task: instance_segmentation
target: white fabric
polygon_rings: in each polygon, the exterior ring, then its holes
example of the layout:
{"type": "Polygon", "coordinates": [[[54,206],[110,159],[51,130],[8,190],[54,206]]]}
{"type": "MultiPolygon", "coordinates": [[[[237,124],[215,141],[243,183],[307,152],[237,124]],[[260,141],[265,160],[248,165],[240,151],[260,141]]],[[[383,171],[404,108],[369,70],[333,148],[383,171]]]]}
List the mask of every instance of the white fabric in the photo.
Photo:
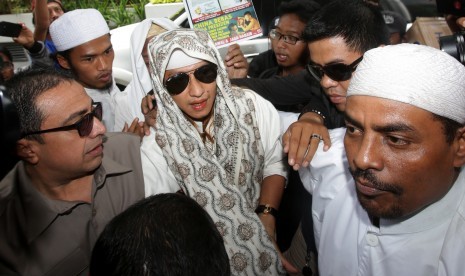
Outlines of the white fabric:
{"type": "Polygon", "coordinates": [[[180,50],[175,50],[172,54],[166,67],[166,71],[167,70],[175,69],[191,65],[198,63],[202,61],[201,59],[194,58],[189,56],[182,51],[180,50]]]}
{"type": "MultiPolygon", "coordinates": [[[[269,122],[280,122],[280,117],[270,102],[250,90],[245,89],[248,93],[252,93],[256,110],[256,118],[265,154],[264,177],[275,175],[280,175],[287,178],[287,169],[282,161],[284,157],[280,140],[281,133],[280,128],[280,124],[269,122]]],[[[152,127],[150,136],[144,137],[141,148],[142,165],[144,172],[145,192],[146,196],[162,193],[175,192],[181,190],[163,155],[161,149],[155,141],[155,132],[152,127]]]]}
{"type": "Polygon", "coordinates": [[[121,94],[121,92],[117,86],[116,87],[115,82],[113,79],[113,86],[109,90],[84,88],[87,94],[91,97],[94,102],[101,102],[102,106],[103,113],[102,122],[105,125],[107,132],[121,131],[123,128],[115,128],[115,99],[118,94],[121,94]]]}
{"type": "Polygon", "coordinates": [[[109,33],[109,28],[101,13],[95,9],[78,9],[65,13],[61,16],[50,25],[49,30],[52,40],[56,48],[59,52],[74,48],[75,47],[100,37],[109,33]]]}
{"type": "Polygon", "coordinates": [[[123,128],[125,123],[130,124],[136,117],[143,121],[144,117],[141,111],[141,102],[148,92],[152,90],[152,85],[149,73],[141,55],[146,38],[152,24],[156,24],[167,30],[172,30],[180,27],[168,18],[148,18],[139,23],[134,29],[132,33],[130,42],[131,64],[132,72],[133,76],[131,81],[122,93],[118,94],[116,98],[115,119],[115,128],[119,130],[123,128]]]}
{"type": "Polygon", "coordinates": [[[380,228],[374,227],[357,199],[354,182],[348,170],[348,164],[343,145],[344,129],[330,130],[332,145],[328,152],[323,152],[321,143],[309,168],[300,169],[300,175],[306,189],[313,194],[312,214],[318,254],[320,275],[374,275],[378,276],[407,275],[464,275],[465,269],[465,204],[464,200],[465,188],[465,174],[463,170],[449,192],[439,201],[429,206],[414,216],[401,221],[380,220],[380,228]]]}
{"type": "Polygon", "coordinates": [[[406,103],[423,109],[463,124],[465,120],[465,67],[451,56],[437,49],[426,46],[406,43],[402,44],[376,48],[365,52],[362,62],[358,66],[351,80],[348,90],[347,97],[358,95],[365,95],[379,97],[406,103]]]}

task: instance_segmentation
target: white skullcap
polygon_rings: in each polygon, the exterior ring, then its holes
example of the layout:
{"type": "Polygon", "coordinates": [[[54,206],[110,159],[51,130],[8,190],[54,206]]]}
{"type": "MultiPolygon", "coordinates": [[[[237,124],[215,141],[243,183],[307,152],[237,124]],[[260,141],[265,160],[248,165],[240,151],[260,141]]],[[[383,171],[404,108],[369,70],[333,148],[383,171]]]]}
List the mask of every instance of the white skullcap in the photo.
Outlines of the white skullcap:
{"type": "Polygon", "coordinates": [[[68,50],[109,33],[109,28],[105,20],[99,11],[95,9],[78,9],[65,13],[61,16],[50,25],[49,30],[52,40],[56,48],[59,52],[68,50]]]}
{"type": "Polygon", "coordinates": [[[465,123],[465,67],[451,56],[437,49],[431,47],[413,44],[401,44],[391,46],[379,47],[366,52],[362,61],[358,66],[350,82],[347,97],[359,95],[373,96],[406,103],[453,120],[461,124],[465,123]]]}
{"type": "Polygon", "coordinates": [[[181,50],[178,49],[173,51],[170,57],[170,59],[167,65],[166,70],[169,70],[183,67],[198,63],[202,61],[201,59],[194,58],[189,56],[186,54],[181,50]]]}

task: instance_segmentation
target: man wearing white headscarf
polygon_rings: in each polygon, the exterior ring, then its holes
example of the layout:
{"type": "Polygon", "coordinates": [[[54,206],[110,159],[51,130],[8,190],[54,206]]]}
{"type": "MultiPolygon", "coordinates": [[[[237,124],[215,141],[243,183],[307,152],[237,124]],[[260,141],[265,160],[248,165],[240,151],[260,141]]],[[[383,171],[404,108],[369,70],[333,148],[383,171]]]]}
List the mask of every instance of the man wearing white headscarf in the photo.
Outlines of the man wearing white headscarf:
{"type": "Polygon", "coordinates": [[[101,102],[103,110],[103,122],[108,132],[119,131],[122,129],[115,129],[115,95],[120,92],[114,81],[112,73],[112,68],[114,56],[114,52],[112,47],[108,25],[99,11],[95,9],[77,9],[64,14],[54,21],[50,26],[49,31],[53,42],[57,50],[57,60],[61,67],[72,72],[76,80],[83,85],[88,95],[92,98],[94,102],[101,102]]]}
{"type": "Polygon", "coordinates": [[[462,275],[465,270],[465,173],[463,169],[465,161],[465,68],[457,61],[439,50],[425,46],[408,44],[380,47],[366,52],[349,85],[345,110],[347,129],[338,129],[330,132],[333,144],[329,152],[322,152],[322,142],[309,168],[300,169],[303,183],[313,195],[312,211],[320,275],[462,275]]]}
{"type": "Polygon", "coordinates": [[[147,43],[155,36],[166,31],[180,28],[174,22],[166,18],[148,18],[139,23],[134,29],[131,36],[130,43],[131,66],[133,74],[132,80],[121,94],[117,94],[116,98],[115,121],[115,129],[122,129],[126,124],[130,124],[136,117],[140,121],[144,121],[144,115],[141,111],[141,100],[152,90],[152,86],[150,76],[148,69],[148,65],[147,43]]]}

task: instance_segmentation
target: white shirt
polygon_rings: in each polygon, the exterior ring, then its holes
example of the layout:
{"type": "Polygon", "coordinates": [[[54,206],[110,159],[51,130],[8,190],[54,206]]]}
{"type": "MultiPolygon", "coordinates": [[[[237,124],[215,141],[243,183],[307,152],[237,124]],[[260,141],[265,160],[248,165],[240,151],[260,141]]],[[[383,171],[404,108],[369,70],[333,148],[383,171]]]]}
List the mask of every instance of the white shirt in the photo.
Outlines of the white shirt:
{"type": "MultiPolygon", "coordinates": [[[[279,175],[287,177],[287,169],[285,165],[283,150],[280,137],[280,118],[275,108],[266,100],[257,94],[253,93],[255,101],[255,113],[265,155],[264,174],[264,178],[273,175],[279,175]]],[[[145,190],[146,196],[162,193],[177,192],[180,188],[163,155],[161,149],[155,141],[155,131],[152,127],[150,136],[144,137],[141,148],[142,166],[144,173],[145,190]]]]}
{"type": "Polygon", "coordinates": [[[310,167],[299,170],[305,188],[313,194],[312,212],[316,242],[318,250],[320,275],[374,275],[378,276],[429,275],[465,275],[465,205],[463,201],[465,190],[465,173],[462,171],[449,192],[441,199],[410,218],[399,220],[381,220],[379,229],[372,225],[365,210],[361,206],[357,198],[353,179],[348,170],[348,164],[343,145],[344,128],[330,131],[332,146],[328,152],[323,152],[321,143],[310,167]]]}
{"type": "Polygon", "coordinates": [[[121,92],[116,85],[113,79],[113,84],[111,88],[107,90],[103,89],[95,89],[85,88],[86,93],[91,97],[94,102],[101,102],[102,106],[103,113],[102,122],[105,126],[107,132],[121,131],[123,129],[115,129],[115,97],[121,92]]]}

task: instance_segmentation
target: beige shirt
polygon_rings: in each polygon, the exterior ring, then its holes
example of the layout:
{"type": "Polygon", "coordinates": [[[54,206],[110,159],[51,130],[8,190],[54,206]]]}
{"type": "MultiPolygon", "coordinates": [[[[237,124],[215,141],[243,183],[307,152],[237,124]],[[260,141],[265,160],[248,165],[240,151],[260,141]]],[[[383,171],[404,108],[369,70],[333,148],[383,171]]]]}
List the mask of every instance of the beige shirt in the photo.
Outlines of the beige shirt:
{"type": "Polygon", "coordinates": [[[140,138],[134,135],[119,133],[108,133],[109,139],[104,145],[104,156],[102,164],[94,174],[92,197],[92,203],[80,202],[70,202],[48,199],[34,188],[22,162],[18,163],[14,169],[0,182],[0,275],[88,275],[88,268],[92,249],[98,236],[110,220],[129,206],[144,197],[144,185],[140,157],[140,138]]]}

